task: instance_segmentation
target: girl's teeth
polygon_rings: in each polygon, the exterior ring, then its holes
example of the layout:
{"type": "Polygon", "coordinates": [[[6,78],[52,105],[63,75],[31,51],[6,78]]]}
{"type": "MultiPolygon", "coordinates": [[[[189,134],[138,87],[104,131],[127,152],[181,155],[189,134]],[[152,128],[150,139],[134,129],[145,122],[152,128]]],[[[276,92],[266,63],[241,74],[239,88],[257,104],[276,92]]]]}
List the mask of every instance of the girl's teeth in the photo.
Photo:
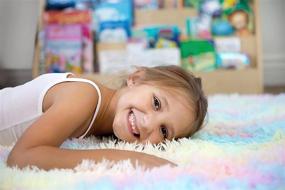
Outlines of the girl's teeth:
{"type": "Polygon", "coordinates": [[[132,112],[130,115],[129,121],[130,120],[131,125],[134,126],[135,122],[134,123],[135,118],[134,120],[134,114],[132,112]]]}
{"type": "Polygon", "coordinates": [[[134,113],[130,113],[129,120],[131,124],[132,129],[135,134],[139,134],[139,133],[136,128],[135,125],[135,118],[134,113]]]}

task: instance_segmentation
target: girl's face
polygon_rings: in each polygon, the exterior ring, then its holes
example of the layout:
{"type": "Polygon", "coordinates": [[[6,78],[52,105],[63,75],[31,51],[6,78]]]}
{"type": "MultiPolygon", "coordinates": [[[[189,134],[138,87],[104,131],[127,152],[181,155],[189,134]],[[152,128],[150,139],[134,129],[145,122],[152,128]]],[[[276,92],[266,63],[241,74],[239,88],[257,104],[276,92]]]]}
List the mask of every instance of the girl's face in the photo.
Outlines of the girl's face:
{"type": "Polygon", "coordinates": [[[175,93],[172,89],[160,88],[146,84],[132,84],[121,90],[121,94],[118,99],[113,126],[113,132],[119,139],[131,142],[135,142],[144,143],[149,142],[155,144],[162,142],[166,139],[170,140],[174,138],[183,137],[190,133],[192,127],[190,127],[194,120],[194,113],[192,108],[182,103],[187,102],[181,93],[175,93]]]}

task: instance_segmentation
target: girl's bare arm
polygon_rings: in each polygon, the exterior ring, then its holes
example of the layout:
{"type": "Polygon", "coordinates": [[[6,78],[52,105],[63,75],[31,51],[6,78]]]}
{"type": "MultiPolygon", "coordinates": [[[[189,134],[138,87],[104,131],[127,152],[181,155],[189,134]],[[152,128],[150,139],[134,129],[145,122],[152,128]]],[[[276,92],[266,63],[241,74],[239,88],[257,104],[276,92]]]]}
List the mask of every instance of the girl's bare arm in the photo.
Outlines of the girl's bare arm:
{"type": "Polygon", "coordinates": [[[74,168],[78,164],[84,159],[94,160],[95,162],[99,162],[105,159],[116,162],[121,160],[125,160],[129,159],[135,167],[136,163],[147,168],[151,168],[160,166],[168,164],[173,166],[173,164],[167,160],[163,159],[150,155],[138,152],[122,150],[112,149],[85,150],[79,150],[61,149],[57,147],[47,146],[38,146],[28,150],[24,153],[19,153],[20,159],[19,158],[15,160],[11,159],[7,162],[10,167],[16,165],[20,168],[30,165],[34,165],[40,168],[47,170],[55,168],[74,168]]]}
{"type": "Polygon", "coordinates": [[[84,159],[91,159],[97,162],[102,161],[104,158],[113,161],[129,159],[134,163],[138,160],[138,163],[147,167],[153,167],[172,163],[164,159],[142,153],[130,151],[108,149],[100,150],[78,150],[62,149],[58,147],[77,130],[93,113],[97,104],[98,98],[96,90],[86,84],[74,85],[69,85],[68,90],[55,98],[54,102],[50,108],[34,123],[27,130],[18,141],[9,155],[7,162],[10,167],[16,165],[21,168],[30,165],[35,165],[46,170],[54,168],[72,168],[78,164],[84,159]]]}

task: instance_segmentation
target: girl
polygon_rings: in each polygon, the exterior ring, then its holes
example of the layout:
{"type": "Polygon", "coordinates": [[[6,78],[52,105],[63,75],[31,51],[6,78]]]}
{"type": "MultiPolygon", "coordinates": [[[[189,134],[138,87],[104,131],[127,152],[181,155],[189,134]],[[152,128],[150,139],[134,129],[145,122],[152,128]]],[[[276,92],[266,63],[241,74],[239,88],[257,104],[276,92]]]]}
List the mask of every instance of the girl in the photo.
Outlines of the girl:
{"type": "Polygon", "coordinates": [[[159,143],[167,139],[171,139],[190,136],[200,128],[204,120],[207,110],[207,101],[201,88],[200,80],[177,66],[161,66],[152,68],[142,67],[137,69],[134,73],[130,74],[122,88],[115,90],[89,80],[77,77],[71,73],[52,73],[42,75],[23,85],[12,88],[5,88],[0,91],[0,144],[8,145],[16,142],[6,161],[9,166],[17,166],[21,168],[30,165],[34,165],[47,170],[53,168],[71,168],[80,163],[82,159],[91,159],[98,162],[104,159],[115,161],[130,159],[132,163],[138,163],[148,168],[169,164],[174,165],[167,160],[143,153],[130,151],[109,149],[93,150],[74,150],[59,148],[64,141],[69,138],[83,138],[92,135],[100,136],[114,134],[117,138],[127,142],[150,143],[159,143]]]}

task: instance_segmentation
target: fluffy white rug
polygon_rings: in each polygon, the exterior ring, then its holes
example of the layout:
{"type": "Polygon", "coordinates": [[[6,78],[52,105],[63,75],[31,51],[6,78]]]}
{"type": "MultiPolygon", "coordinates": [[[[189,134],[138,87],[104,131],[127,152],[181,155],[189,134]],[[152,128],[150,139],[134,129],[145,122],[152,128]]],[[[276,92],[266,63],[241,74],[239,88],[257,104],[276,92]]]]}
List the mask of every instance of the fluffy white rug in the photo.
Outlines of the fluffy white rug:
{"type": "Polygon", "coordinates": [[[0,147],[0,189],[193,189],[285,189],[285,94],[279,95],[253,95],[249,96],[233,95],[218,95],[209,97],[209,115],[207,125],[190,139],[181,139],[156,146],[150,145],[145,146],[121,142],[115,143],[115,139],[107,139],[99,140],[94,137],[81,140],[75,139],[67,141],[61,146],[73,149],[88,149],[111,148],[141,151],[168,159],[178,164],[178,167],[172,168],[166,166],[147,171],[140,167],[133,167],[128,160],[115,164],[107,161],[96,163],[86,160],[73,169],[63,170],[55,169],[47,172],[34,167],[21,170],[14,168],[8,168],[5,163],[8,154],[12,147],[0,147]]]}

